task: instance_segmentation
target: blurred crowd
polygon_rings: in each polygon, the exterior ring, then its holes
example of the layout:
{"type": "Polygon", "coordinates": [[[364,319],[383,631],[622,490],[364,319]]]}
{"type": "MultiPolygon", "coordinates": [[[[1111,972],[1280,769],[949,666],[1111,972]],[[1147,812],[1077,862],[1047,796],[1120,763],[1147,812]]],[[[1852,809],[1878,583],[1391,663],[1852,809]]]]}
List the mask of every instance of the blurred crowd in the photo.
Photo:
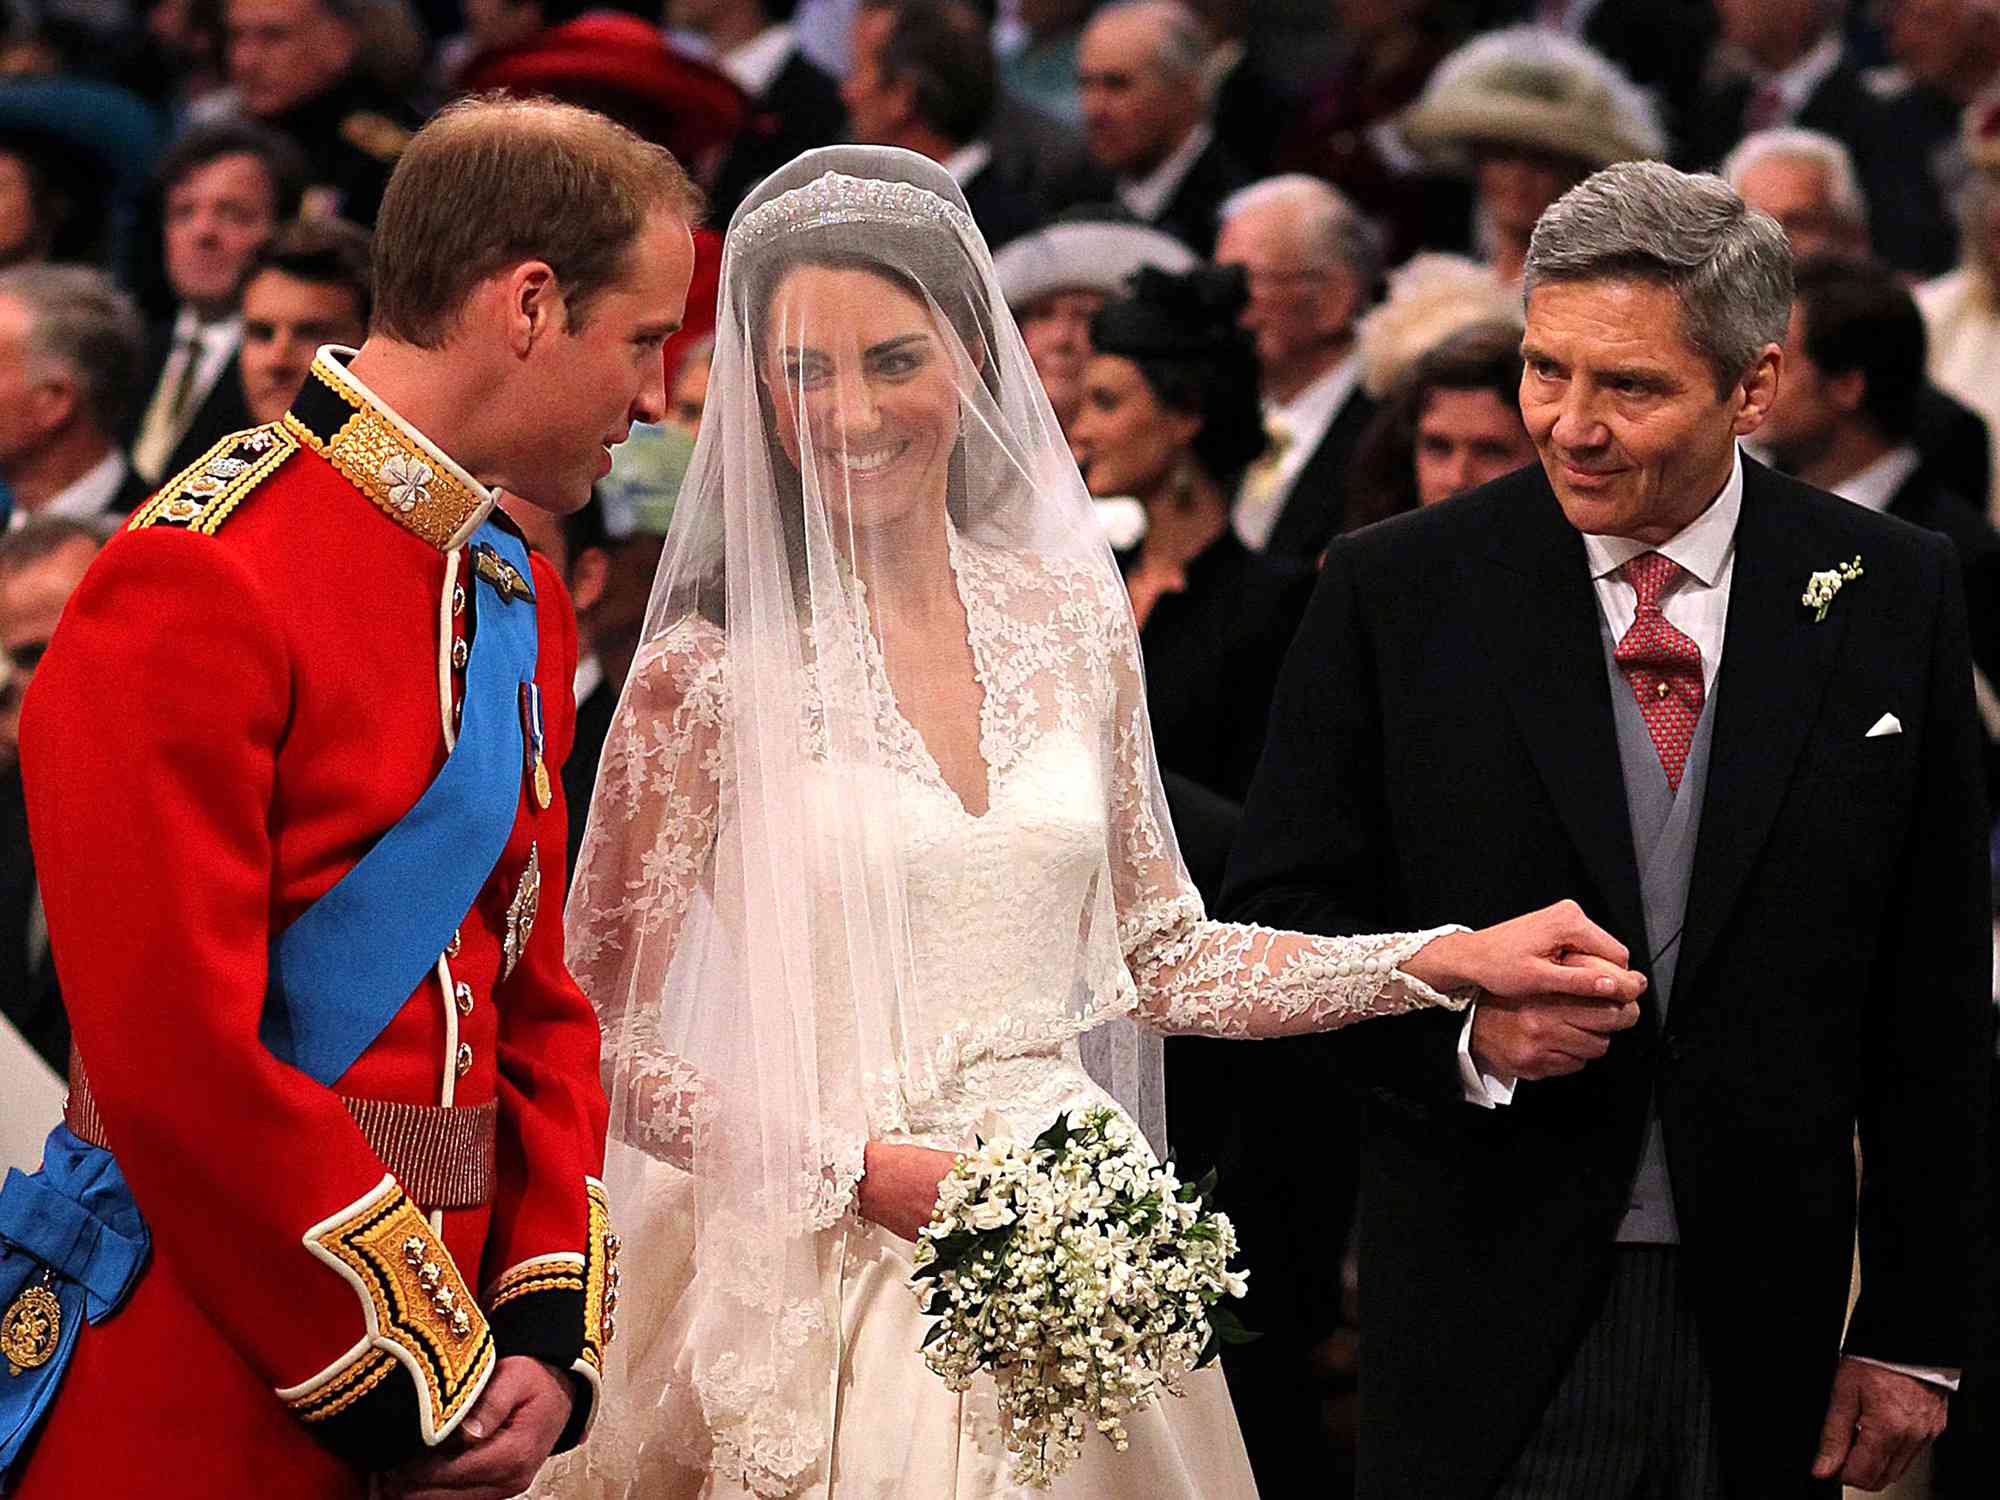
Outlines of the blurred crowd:
{"type": "MultiPolygon", "coordinates": [[[[282,416],[319,345],[359,343],[370,312],[369,228],[397,154],[430,110],[466,91],[550,94],[602,110],[676,151],[710,193],[687,329],[668,348],[669,421],[627,443],[593,505],[561,526],[524,506],[521,519],[571,584],[585,641],[569,805],[583,809],[704,401],[720,241],[733,208],[762,176],[808,147],[845,140],[901,146],[938,160],[961,186],[1126,576],[1142,636],[1153,723],[1183,845],[1198,883],[1213,893],[1258,754],[1271,687],[1332,537],[1475,487],[1535,459],[1516,404],[1522,260],[1541,211],[1594,169],[1636,158],[1716,171],[1788,231],[1799,267],[1782,394],[1752,454],[1845,498],[1951,535],[1963,565],[1994,787],[2000,779],[2000,446],[2000,0],[923,0],[633,0],[0,0],[0,1006],[0,1094],[58,1088],[68,1043],[26,836],[13,717],[66,597],[117,520],[229,432],[282,416]]],[[[1311,1334],[1309,1364],[1270,1374],[1272,1400],[1238,1399],[1257,1464],[1275,1494],[1302,1456],[1337,1485],[1355,1306],[1324,1278],[1284,1306],[1311,1334]]],[[[1186,1157],[1239,1155],[1245,1118],[1202,1042],[1179,1042],[1176,1135],[1186,1157]]],[[[1336,1190],[1300,1244],[1345,1236],[1346,1199],[1336,1190]]]]}

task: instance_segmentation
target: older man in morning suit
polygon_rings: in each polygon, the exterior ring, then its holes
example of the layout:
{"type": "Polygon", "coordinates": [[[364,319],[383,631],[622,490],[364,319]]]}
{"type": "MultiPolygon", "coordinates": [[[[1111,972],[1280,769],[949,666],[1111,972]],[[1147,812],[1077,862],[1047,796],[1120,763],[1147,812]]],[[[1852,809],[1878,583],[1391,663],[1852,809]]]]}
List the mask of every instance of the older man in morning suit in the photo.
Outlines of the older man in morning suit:
{"type": "Polygon", "coordinates": [[[1984,793],[1959,571],[1948,542],[1743,461],[1736,442],[1758,428],[1780,382],[1793,279],[1783,232],[1715,179],[1630,163],[1592,176],[1543,215],[1528,255],[1523,414],[1543,462],[1464,497],[1337,540],[1282,683],[1224,905],[1235,913],[1334,933],[1571,896],[1604,915],[1652,977],[1643,1024],[1621,1036],[1588,1005],[1524,1029],[1496,1010],[1386,1023],[1327,1052],[1367,1096],[1360,1240],[1365,1306],[1359,1494],[1432,1500],[1801,1500],[1889,1482],[1941,1427],[1966,1349],[1990,1025],[1984,793]],[[1853,1141],[1859,1129],[1861,1295],[1842,1341],[1857,1214],[1853,1141]]]}

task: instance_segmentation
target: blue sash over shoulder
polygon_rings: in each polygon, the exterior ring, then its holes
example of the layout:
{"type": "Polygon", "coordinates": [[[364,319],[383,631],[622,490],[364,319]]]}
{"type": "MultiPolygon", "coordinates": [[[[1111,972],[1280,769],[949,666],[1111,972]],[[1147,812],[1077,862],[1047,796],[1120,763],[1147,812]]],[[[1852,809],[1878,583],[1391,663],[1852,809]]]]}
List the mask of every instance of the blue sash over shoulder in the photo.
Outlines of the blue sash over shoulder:
{"type": "MultiPolygon", "coordinates": [[[[526,746],[519,705],[523,686],[533,682],[539,644],[526,550],[516,537],[489,521],[473,534],[473,572],[474,628],[459,735],[439,774],[416,803],[333,888],[295,921],[274,944],[261,1038],[272,1053],[330,1087],[385,1029],[437,962],[503,854],[520,806],[526,746]]],[[[83,1327],[115,1314],[138,1280],[151,1247],[148,1230],[113,1154],[59,1125],[49,1134],[41,1169],[31,1176],[12,1169],[0,1191],[0,1348],[11,1373],[0,1377],[0,1493],[5,1491],[12,1468],[50,1406],[83,1327]]]]}

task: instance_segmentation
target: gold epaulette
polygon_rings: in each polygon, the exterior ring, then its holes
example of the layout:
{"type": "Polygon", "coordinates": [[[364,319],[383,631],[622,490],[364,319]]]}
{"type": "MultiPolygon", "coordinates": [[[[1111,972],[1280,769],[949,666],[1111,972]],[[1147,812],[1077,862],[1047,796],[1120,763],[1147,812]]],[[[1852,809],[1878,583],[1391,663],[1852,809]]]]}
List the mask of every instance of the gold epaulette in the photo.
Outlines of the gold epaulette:
{"type": "Polygon", "coordinates": [[[338,128],[341,138],[375,160],[386,165],[394,163],[412,138],[412,132],[385,115],[369,111],[358,111],[345,117],[338,128]]]}
{"type": "Polygon", "coordinates": [[[281,425],[273,423],[233,434],[216,443],[199,459],[171,479],[134,513],[128,528],[135,530],[164,525],[212,535],[248,494],[299,449],[301,443],[281,425]]]}

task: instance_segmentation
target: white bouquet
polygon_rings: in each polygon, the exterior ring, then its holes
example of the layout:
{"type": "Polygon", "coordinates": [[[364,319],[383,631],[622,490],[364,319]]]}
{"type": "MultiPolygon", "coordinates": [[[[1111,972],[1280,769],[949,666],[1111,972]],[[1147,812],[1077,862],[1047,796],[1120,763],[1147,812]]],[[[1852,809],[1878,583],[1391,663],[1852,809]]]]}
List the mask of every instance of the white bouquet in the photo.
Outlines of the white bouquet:
{"type": "Polygon", "coordinates": [[[1092,1426],[1125,1450],[1124,1416],[1164,1392],[1179,1395],[1182,1376],[1212,1359],[1222,1343],[1252,1338],[1220,1300],[1245,1295],[1245,1274],[1228,1269],[1237,1241],[1230,1219],[1203,1206],[1214,1184],[1182,1185],[1171,1165],[1156,1165],[1134,1126],[1115,1110],[1099,1108],[1060,1118],[1031,1144],[983,1142],[941,1181],[935,1216],[921,1232],[914,1259],[925,1315],[939,1319],[921,1346],[926,1362],[955,1391],[964,1391],[982,1369],[993,1374],[1015,1483],[1044,1489],[1075,1460],[1092,1426]]]}

